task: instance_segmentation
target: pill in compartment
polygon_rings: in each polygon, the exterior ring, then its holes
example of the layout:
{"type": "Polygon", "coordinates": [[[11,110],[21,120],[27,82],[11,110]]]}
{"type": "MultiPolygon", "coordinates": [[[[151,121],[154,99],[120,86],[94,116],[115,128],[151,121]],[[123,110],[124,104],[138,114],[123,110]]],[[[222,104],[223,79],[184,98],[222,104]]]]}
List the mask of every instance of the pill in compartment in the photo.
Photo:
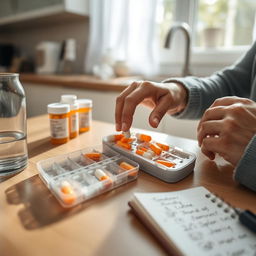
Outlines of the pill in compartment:
{"type": "Polygon", "coordinates": [[[119,166],[116,162],[113,162],[109,164],[104,168],[114,176],[113,178],[115,179],[115,183],[118,185],[122,184],[126,182],[127,182],[128,171],[127,173],[127,171],[123,171],[125,170],[119,166]]]}
{"type": "Polygon", "coordinates": [[[125,161],[120,160],[119,165],[119,166],[123,172],[128,172],[128,178],[130,179],[134,179],[136,178],[138,173],[138,169],[136,167],[125,161]]]}
{"type": "Polygon", "coordinates": [[[72,205],[76,203],[79,199],[79,186],[76,182],[72,181],[69,179],[64,179],[60,181],[58,185],[58,193],[60,198],[65,205],[72,205]]]}
{"type": "Polygon", "coordinates": [[[93,150],[89,152],[84,152],[83,155],[84,157],[93,161],[98,162],[105,160],[107,158],[104,154],[99,152],[95,150],[93,150]]]}

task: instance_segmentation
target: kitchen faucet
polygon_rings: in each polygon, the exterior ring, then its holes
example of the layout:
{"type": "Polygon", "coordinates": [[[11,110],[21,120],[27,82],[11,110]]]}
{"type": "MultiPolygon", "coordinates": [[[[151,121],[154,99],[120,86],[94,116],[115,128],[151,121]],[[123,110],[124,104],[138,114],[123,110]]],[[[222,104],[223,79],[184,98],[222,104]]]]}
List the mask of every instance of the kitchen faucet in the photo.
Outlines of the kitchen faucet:
{"type": "Polygon", "coordinates": [[[190,73],[189,67],[190,57],[190,49],[191,39],[190,32],[190,28],[188,24],[184,22],[180,22],[182,23],[175,23],[170,29],[167,35],[164,46],[166,48],[170,48],[170,42],[172,37],[175,32],[176,31],[181,30],[184,34],[186,41],[186,46],[185,59],[184,66],[182,71],[182,75],[185,76],[189,75],[190,73]]]}

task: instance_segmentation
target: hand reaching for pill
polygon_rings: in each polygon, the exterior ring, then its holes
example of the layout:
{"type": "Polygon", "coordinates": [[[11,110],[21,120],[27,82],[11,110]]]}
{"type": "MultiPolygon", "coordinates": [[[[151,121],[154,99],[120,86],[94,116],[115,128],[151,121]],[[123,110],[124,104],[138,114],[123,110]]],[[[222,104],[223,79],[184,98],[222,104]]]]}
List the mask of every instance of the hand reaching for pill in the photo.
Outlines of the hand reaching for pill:
{"type": "Polygon", "coordinates": [[[218,154],[233,165],[235,166],[241,158],[246,147],[256,132],[256,103],[249,99],[236,97],[225,97],[216,100],[205,112],[198,126],[198,138],[199,146],[201,146],[201,150],[206,156],[212,160],[215,158],[215,154],[218,154]]]}
{"type": "Polygon", "coordinates": [[[149,117],[149,122],[152,127],[156,128],[159,124],[161,120],[166,113],[174,114],[183,110],[186,104],[187,98],[187,92],[185,88],[181,84],[175,83],[158,83],[146,81],[135,81],[129,86],[117,97],[116,102],[115,118],[116,122],[116,131],[122,131],[127,132],[130,128],[132,124],[134,112],[138,104],[143,104],[153,109],[149,117]]]}

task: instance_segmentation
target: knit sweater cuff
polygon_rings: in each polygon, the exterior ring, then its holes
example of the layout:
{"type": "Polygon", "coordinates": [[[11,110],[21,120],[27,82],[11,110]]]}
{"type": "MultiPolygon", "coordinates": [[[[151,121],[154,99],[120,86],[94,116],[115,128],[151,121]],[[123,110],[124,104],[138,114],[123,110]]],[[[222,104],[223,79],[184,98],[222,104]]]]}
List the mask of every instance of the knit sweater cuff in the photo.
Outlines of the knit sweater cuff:
{"type": "Polygon", "coordinates": [[[181,119],[195,119],[195,117],[198,117],[199,113],[200,108],[201,110],[201,94],[197,84],[192,77],[188,77],[184,78],[173,78],[162,81],[165,83],[174,83],[176,82],[181,84],[187,89],[188,93],[188,100],[187,105],[183,111],[173,115],[175,117],[181,119]]]}
{"type": "Polygon", "coordinates": [[[237,181],[241,184],[255,191],[256,191],[256,134],[249,143],[244,153],[235,170],[234,177],[235,180],[237,181]]]}

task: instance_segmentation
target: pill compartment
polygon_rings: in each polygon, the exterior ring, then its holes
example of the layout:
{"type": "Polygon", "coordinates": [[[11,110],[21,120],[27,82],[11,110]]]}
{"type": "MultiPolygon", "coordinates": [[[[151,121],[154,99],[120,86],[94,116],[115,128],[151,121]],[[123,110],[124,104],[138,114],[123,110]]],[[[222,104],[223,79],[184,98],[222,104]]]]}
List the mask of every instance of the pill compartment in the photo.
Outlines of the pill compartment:
{"type": "Polygon", "coordinates": [[[118,141],[115,137],[122,136],[113,134],[103,138],[103,145],[105,155],[109,150],[113,150],[122,155],[136,162],[140,165],[140,169],[164,181],[171,183],[176,182],[184,178],[192,172],[194,168],[196,158],[195,154],[189,152],[174,145],[170,145],[167,141],[171,141],[171,137],[167,136],[165,140],[160,142],[153,138],[147,139],[151,136],[144,136],[141,140],[136,134],[132,134],[132,137],[135,138],[129,146],[125,145],[123,148],[122,143],[118,143],[118,141]]]}
{"type": "Polygon", "coordinates": [[[85,201],[137,178],[138,174],[139,166],[138,164],[122,156],[115,151],[110,149],[106,152],[102,151],[102,147],[97,147],[93,148],[87,148],[66,154],[43,160],[37,163],[37,167],[39,171],[40,178],[41,178],[63,207],[71,207],[85,201]],[[131,166],[130,169],[125,170],[118,165],[124,162],[131,166]],[[92,154],[88,158],[88,154],[92,154]]]}

